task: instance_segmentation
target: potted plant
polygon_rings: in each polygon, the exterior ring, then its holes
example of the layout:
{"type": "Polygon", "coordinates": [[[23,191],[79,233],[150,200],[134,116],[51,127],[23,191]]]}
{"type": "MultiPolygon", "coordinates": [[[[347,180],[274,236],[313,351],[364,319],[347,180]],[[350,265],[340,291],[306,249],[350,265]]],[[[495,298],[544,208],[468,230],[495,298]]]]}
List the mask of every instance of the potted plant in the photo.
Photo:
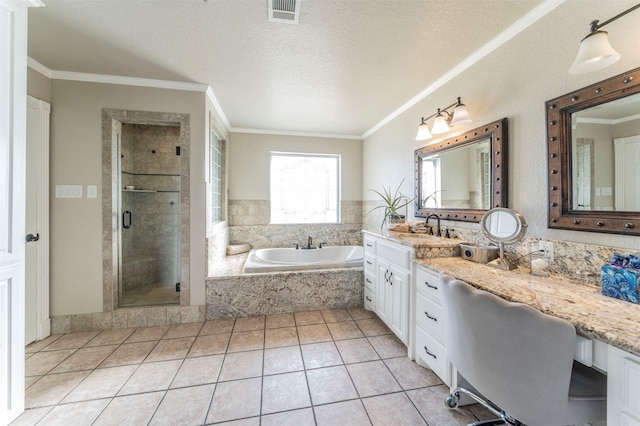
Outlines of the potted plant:
{"type": "Polygon", "coordinates": [[[370,191],[374,192],[380,196],[384,203],[371,209],[367,214],[371,213],[378,209],[383,209],[383,220],[381,224],[381,230],[386,223],[391,227],[399,224],[404,223],[405,215],[401,214],[400,210],[410,204],[413,200],[401,193],[400,188],[405,179],[403,179],[395,190],[396,191],[392,191],[390,186],[388,189],[383,186],[382,192],[372,189],[370,191]]]}

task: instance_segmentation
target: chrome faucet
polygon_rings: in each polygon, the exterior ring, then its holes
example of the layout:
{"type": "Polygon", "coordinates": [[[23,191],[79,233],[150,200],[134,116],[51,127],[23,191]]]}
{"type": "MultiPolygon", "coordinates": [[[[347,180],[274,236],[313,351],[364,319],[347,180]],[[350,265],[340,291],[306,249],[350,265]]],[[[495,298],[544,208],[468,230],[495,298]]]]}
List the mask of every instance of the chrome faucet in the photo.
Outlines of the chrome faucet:
{"type": "Polygon", "coordinates": [[[304,246],[300,248],[302,249],[316,249],[316,247],[312,245],[313,243],[311,235],[308,236],[308,241],[307,246],[304,246]]]}
{"type": "MultiPolygon", "coordinates": [[[[440,219],[438,215],[436,214],[431,214],[427,216],[426,220],[425,225],[428,225],[429,221],[430,218],[434,217],[437,221],[437,229],[436,236],[440,237],[441,235],[440,219]]],[[[432,233],[433,233],[432,229],[430,226],[431,232],[432,233]]]]}

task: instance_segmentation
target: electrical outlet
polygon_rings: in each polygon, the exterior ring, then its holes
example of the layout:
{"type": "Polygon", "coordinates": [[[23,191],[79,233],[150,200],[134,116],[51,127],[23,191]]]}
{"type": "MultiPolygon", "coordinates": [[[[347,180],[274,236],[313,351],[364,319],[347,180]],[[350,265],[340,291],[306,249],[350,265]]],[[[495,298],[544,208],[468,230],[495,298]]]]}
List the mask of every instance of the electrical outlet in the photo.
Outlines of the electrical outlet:
{"type": "Polygon", "coordinates": [[[540,241],[539,244],[539,249],[543,251],[549,257],[549,261],[553,263],[554,255],[554,247],[553,242],[549,241],[540,241]]]}

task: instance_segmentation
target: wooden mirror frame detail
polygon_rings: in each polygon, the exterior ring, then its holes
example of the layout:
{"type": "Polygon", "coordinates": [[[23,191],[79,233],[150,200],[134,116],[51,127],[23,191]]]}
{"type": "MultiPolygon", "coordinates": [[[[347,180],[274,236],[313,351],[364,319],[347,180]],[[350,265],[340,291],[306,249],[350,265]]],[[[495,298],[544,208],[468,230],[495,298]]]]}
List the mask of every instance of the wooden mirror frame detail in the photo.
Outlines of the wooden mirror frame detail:
{"type": "Polygon", "coordinates": [[[456,137],[417,149],[414,153],[414,185],[415,191],[414,216],[424,218],[433,213],[437,214],[441,219],[471,222],[479,222],[484,214],[493,207],[507,207],[508,153],[507,149],[508,131],[508,118],[503,118],[496,121],[469,131],[456,137]],[[421,207],[421,193],[422,159],[436,153],[446,151],[478,142],[490,138],[491,168],[491,183],[490,208],[486,210],[482,209],[427,208],[421,207]]]}
{"type": "Polygon", "coordinates": [[[600,211],[587,211],[573,210],[570,203],[571,199],[571,114],[595,106],[640,92],[640,67],[630,71],[583,88],[546,102],[548,177],[548,227],[553,228],[634,235],[640,235],[640,212],[600,211]]]}

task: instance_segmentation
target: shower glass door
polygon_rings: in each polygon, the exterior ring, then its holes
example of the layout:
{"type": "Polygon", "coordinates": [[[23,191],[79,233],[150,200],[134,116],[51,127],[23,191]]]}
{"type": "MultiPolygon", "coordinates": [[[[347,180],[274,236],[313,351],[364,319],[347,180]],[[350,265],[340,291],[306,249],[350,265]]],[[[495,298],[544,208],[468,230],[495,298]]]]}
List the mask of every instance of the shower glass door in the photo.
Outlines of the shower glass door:
{"type": "Polygon", "coordinates": [[[179,304],[180,262],[180,154],[179,149],[180,127],[168,125],[122,124],[119,147],[120,156],[119,173],[119,258],[119,307],[167,304],[179,304]]]}

